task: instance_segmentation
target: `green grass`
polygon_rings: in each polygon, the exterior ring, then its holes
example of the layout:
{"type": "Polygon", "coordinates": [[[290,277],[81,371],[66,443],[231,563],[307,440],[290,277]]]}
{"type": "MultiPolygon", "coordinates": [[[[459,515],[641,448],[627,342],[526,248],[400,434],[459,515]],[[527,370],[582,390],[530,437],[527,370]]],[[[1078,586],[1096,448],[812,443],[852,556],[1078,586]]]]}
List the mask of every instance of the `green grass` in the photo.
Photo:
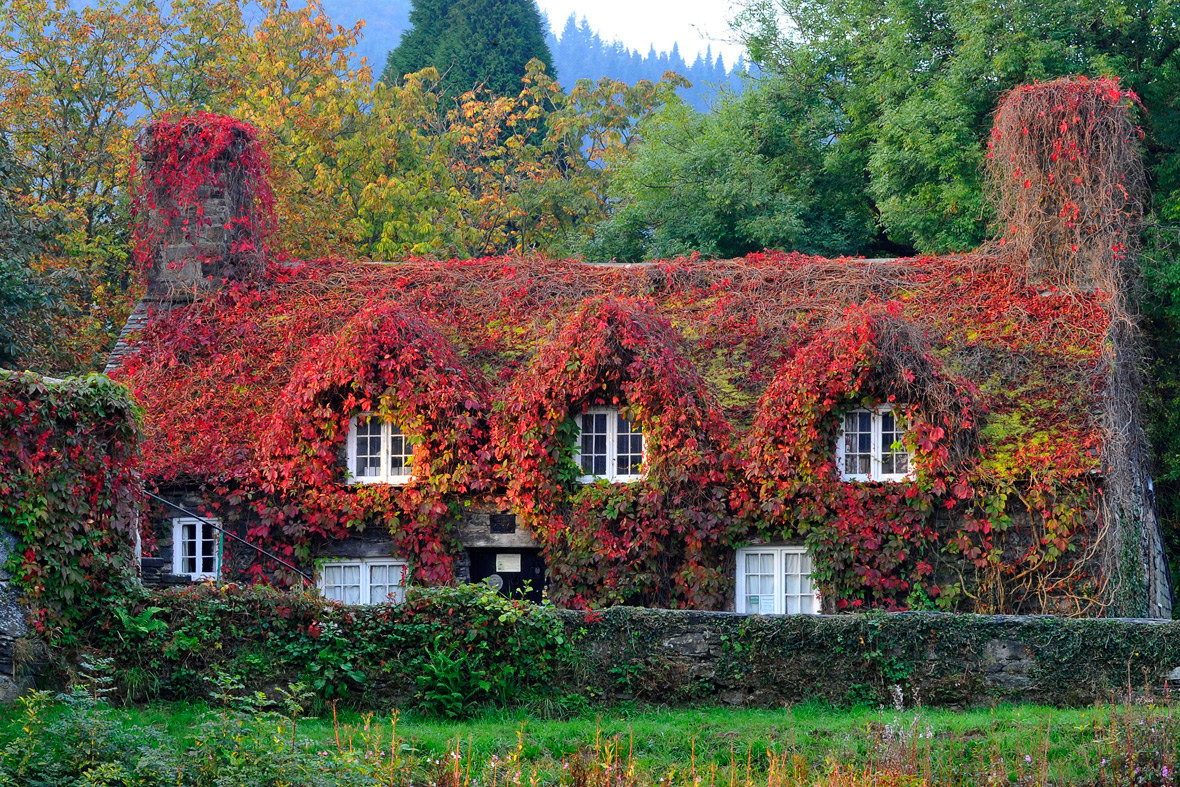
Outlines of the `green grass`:
{"type": "MultiPolygon", "coordinates": [[[[799,755],[816,771],[833,762],[869,767],[903,760],[909,770],[928,774],[937,782],[958,781],[956,774],[1043,767],[1053,783],[1092,783],[1103,757],[1111,757],[1112,714],[1123,712],[1114,706],[1074,710],[1022,705],[960,711],[944,710],[841,709],[811,704],[776,710],[733,709],[721,707],[674,710],[616,707],[566,720],[542,719],[525,711],[489,712],[467,721],[448,722],[403,712],[396,717],[396,736],[416,760],[442,759],[458,749],[465,760],[481,767],[495,755],[502,759],[516,751],[526,769],[551,777],[569,757],[582,749],[600,759],[611,746],[617,757],[633,764],[636,772],[653,781],[669,772],[708,771],[712,764],[722,775],[732,769],[764,773],[772,756],[799,755]]],[[[388,743],[394,724],[391,715],[365,717],[342,709],[337,716],[300,719],[298,733],[324,749],[344,747],[366,748],[366,723],[370,748],[375,734],[388,743]]],[[[179,752],[194,742],[202,718],[217,711],[201,704],[175,703],[117,709],[118,722],[128,728],[155,727],[164,730],[179,752]]],[[[6,742],[20,735],[19,706],[0,707],[0,737],[6,742]]]]}

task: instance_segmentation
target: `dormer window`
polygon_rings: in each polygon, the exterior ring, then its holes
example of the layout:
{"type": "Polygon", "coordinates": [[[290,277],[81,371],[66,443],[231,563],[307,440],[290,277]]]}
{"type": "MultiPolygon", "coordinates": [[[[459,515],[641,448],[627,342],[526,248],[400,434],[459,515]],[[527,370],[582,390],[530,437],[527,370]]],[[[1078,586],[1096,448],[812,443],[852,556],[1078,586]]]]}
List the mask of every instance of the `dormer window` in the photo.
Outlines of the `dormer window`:
{"type": "Polygon", "coordinates": [[[590,407],[585,414],[578,415],[576,419],[580,432],[575,459],[582,471],[581,480],[586,484],[602,478],[609,481],[627,482],[641,479],[643,475],[644,441],[641,426],[626,418],[617,407],[590,407]]]}
{"type": "Polygon", "coordinates": [[[911,474],[910,456],[903,443],[904,425],[889,404],[870,409],[860,408],[845,413],[837,441],[836,454],[837,462],[843,480],[868,481],[896,481],[908,479],[911,474]]]}
{"type": "Polygon", "coordinates": [[[348,470],[351,481],[359,483],[375,483],[404,484],[411,480],[413,445],[397,425],[383,420],[372,414],[361,414],[351,418],[348,442],[348,470]]]}

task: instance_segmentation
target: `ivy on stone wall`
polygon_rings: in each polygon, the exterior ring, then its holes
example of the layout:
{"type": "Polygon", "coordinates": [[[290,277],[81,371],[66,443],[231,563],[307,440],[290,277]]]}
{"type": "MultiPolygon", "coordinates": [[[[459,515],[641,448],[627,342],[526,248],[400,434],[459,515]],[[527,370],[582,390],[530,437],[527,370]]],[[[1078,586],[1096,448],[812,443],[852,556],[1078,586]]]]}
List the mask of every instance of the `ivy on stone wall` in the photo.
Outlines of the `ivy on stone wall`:
{"type": "Polygon", "coordinates": [[[6,568],[24,593],[35,629],[51,643],[74,642],[81,624],[94,622],[96,613],[110,618],[112,605],[121,604],[134,590],[134,552],[143,497],[139,468],[139,419],[125,388],[99,375],[57,381],[30,373],[0,372],[0,527],[16,538],[16,547],[6,568]]]}
{"type": "Polygon", "coordinates": [[[597,611],[562,610],[505,598],[480,585],[412,590],[404,604],[349,607],[306,594],[232,584],[164,590],[126,614],[123,625],[96,634],[88,644],[116,660],[120,692],[129,700],[204,698],[217,675],[236,675],[250,691],[302,680],[321,696],[360,708],[419,707],[445,715],[460,715],[487,705],[517,706],[536,701],[579,707],[617,701],[699,705],[713,702],[770,707],[820,699],[839,705],[892,703],[897,692],[910,704],[962,706],[1012,700],[1073,707],[1119,696],[1161,686],[1180,664],[1180,622],[876,612],[833,616],[746,616],[710,612],[619,607],[597,611]]]}

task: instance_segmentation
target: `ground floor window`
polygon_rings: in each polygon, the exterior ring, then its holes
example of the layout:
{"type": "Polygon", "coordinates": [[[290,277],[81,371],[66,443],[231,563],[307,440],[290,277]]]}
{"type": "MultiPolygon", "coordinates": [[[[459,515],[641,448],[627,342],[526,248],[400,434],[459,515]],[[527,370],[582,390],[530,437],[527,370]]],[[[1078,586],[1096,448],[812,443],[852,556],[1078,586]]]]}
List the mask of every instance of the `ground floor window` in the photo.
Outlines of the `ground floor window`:
{"type": "Polygon", "coordinates": [[[220,563],[220,533],[214,525],[219,524],[218,520],[204,520],[188,517],[173,519],[173,574],[190,577],[194,580],[211,579],[215,580],[219,577],[220,563]]]}
{"type": "Polygon", "coordinates": [[[405,562],[386,558],[330,559],[320,564],[317,579],[318,587],[325,598],[347,604],[399,603],[404,600],[407,566],[405,562]]]}
{"type": "Polygon", "coordinates": [[[804,613],[817,614],[821,611],[819,597],[811,581],[811,559],[804,546],[756,546],[737,550],[736,612],[751,614],[795,614],[804,613]]]}

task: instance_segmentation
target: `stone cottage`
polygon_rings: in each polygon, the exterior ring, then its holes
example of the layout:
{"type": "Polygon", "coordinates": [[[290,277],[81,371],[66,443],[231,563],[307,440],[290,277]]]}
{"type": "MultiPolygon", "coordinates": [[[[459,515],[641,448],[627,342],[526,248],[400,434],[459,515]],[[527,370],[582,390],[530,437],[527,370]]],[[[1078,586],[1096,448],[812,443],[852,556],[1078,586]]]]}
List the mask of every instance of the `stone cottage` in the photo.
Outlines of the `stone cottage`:
{"type": "Polygon", "coordinates": [[[1134,334],[1124,326],[1117,297],[1089,283],[1029,273],[1028,261],[999,244],[968,254],[897,259],[824,258],[772,252],[724,262],[687,258],[634,266],[522,257],[391,262],[291,261],[268,250],[265,171],[249,164],[261,155],[248,126],[212,116],[163,121],[148,131],[144,169],[153,190],[139,215],[146,288],[109,360],[108,373],[127,384],[145,411],[145,476],[161,499],[144,529],[145,577],[162,582],[221,580],[305,584],[344,604],[397,601],[412,584],[487,582],[505,592],[573,607],[630,604],[721,609],[754,614],[817,613],[874,607],[1168,617],[1172,604],[1136,400],[1134,334]]]}

